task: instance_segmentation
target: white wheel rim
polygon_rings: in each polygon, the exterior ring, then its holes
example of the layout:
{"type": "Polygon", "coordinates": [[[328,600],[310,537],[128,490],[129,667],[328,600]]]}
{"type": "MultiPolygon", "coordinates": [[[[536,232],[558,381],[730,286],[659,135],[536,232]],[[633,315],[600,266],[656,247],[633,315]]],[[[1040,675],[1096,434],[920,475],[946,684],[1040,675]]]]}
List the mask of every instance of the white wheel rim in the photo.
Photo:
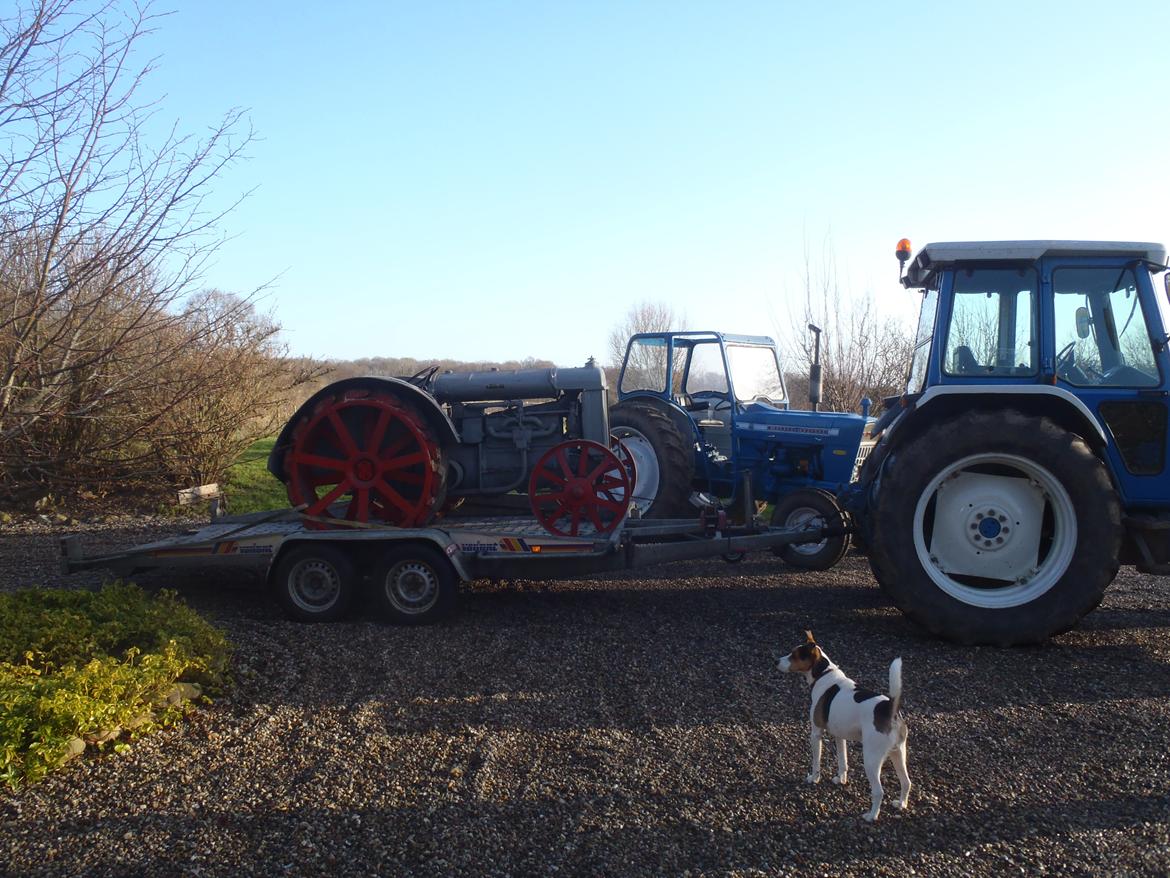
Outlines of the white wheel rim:
{"type": "Polygon", "coordinates": [[[988,453],[969,456],[949,465],[934,477],[920,496],[914,512],[913,537],[918,560],[930,579],[949,596],[974,607],[1000,609],[1024,605],[1047,593],[1067,571],[1077,546],[1076,511],[1065,487],[1048,470],[1029,459],[1014,455],[988,453]],[[1051,533],[1043,532],[1044,517],[1050,517],[1051,533]],[[980,585],[963,580],[978,577],[980,585]],[[930,530],[930,546],[927,542],[927,526],[930,530]]]}
{"type": "Polygon", "coordinates": [[[341,577],[335,567],[322,559],[316,558],[306,558],[294,564],[288,575],[288,592],[291,599],[298,608],[308,613],[318,613],[326,611],[332,607],[341,596],[341,577]]]}
{"type": "Polygon", "coordinates": [[[619,439],[634,460],[636,475],[636,483],[632,492],[632,503],[640,515],[647,513],[657,495],[661,478],[659,463],[652,444],[643,434],[632,428],[623,426],[611,429],[611,437],[619,439]]]}
{"type": "MultiPolygon", "coordinates": [[[[817,510],[810,507],[798,507],[790,512],[784,522],[784,527],[804,529],[821,528],[826,527],[822,516],[817,510]]],[[[803,556],[814,556],[824,549],[828,539],[824,539],[815,543],[792,543],[787,547],[792,551],[803,556]]]]}
{"type": "Polygon", "coordinates": [[[388,601],[399,612],[408,615],[424,613],[434,605],[439,596],[439,580],[434,570],[427,564],[417,561],[403,561],[393,566],[387,573],[383,587],[388,601]]]}

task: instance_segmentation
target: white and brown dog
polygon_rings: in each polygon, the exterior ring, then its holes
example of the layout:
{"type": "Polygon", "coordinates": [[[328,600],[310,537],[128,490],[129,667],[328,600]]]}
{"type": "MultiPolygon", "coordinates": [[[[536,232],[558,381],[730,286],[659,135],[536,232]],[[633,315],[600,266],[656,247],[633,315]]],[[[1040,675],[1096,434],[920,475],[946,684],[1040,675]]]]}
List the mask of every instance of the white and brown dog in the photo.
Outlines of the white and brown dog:
{"type": "Polygon", "coordinates": [[[839,784],[847,783],[846,741],[861,741],[863,749],[863,762],[870,785],[872,807],[862,816],[869,822],[877,820],[883,797],[880,773],[887,757],[891,757],[899,780],[900,794],[893,806],[899,809],[907,808],[911,785],[907,768],[907,724],[899,709],[901,694],[901,658],[896,658],[889,667],[889,697],[859,687],[840,670],[817,645],[811,631],[805,631],[807,641],[778,661],[780,671],[803,674],[811,689],[811,769],[806,779],[810,784],[820,781],[822,740],[825,731],[835,739],[838,771],[833,780],[839,784]]]}

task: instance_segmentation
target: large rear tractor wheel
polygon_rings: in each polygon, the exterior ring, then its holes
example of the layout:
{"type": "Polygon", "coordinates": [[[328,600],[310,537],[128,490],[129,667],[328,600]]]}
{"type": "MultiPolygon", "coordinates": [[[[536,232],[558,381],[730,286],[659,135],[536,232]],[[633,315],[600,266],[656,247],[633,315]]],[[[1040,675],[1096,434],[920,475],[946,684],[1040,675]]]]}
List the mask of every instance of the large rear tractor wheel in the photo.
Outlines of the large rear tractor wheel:
{"type": "Polygon", "coordinates": [[[689,438],[684,438],[668,415],[647,405],[626,402],[615,406],[609,411],[610,434],[613,439],[619,440],[634,460],[636,481],[633,491],[633,503],[642,518],[689,517],[693,511],[689,505],[694,471],[694,459],[689,438]]]}
{"type": "Polygon", "coordinates": [[[293,506],[304,504],[306,516],[335,517],[358,522],[378,522],[403,527],[420,526],[430,521],[445,499],[446,460],[434,433],[413,404],[391,392],[351,389],[338,396],[324,398],[293,430],[291,447],[284,459],[288,497],[293,506]],[[340,511],[329,508],[340,502],[346,503],[340,511]]]}
{"type": "MultiPolygon", "coordinates": [[[[781,498],[774,507],[771,523],[773,527],[808,529],[830,527],[839,529],[845,525],[845,517],[833,496],[824,491],[808,488],[797,490],[781,498]]],[[[830,569],[844,557],[849,547],[849,537],[844,533],[811,542],[786,544],[773,550],[788,565],[801,569],[822,571],[830,569]]]]}
{"type": "Polygon", "coordinates": [[[1082,439],[1045,418],[1010,412],[971,412],[933,426],[888,458],[872,516],[873,540],[869,555],[876,578],[896,605],[912,619],[937,635],[966,644],[1014,645],[1038,642],[1068,629],[1100,603],[1105,589],[1118,572],[1122,533],[1120,505],[1105,468],[1082,439]]]}

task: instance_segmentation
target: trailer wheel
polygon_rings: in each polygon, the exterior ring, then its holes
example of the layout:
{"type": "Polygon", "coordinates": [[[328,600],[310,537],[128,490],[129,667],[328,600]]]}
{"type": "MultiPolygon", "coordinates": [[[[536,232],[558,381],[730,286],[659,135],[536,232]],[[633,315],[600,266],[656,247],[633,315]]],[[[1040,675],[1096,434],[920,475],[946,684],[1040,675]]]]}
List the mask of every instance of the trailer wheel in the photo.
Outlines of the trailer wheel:
{"type": "Polygon", "coordinates": [[[354,598],[358,585],[357,571],[348,556],[334,546],[312,543],[294,547],[282,555],[274,570],[271,582],[277,599],[288,616],[296,621],[309,622],[325,622],[339,620],[345,616],[354,598]]]}
{"type": "MultiPolygon", "coordinates": [[[[774,508],[771,522],[772,526],[786,528],[841,527],[845,525],[844,515],[832,495],[818,489],[806,488],[796,490],[780,499],[774,508]]],[[[849,535],[841,534],[810,543],[794,543],[774,548],[773,552],[784,560],[789,566],[809,570],[828,570],[837,564],[847,552],[849,547],[849,535]]]]}
{"type": "Polygon", "coordinates": [[[694,457],[673,421],[663,412],[644,404],[626,402],[615,406],[609,411],[610,436],[621,442],[635,462],[636,482],[633,492],[633,503],[642,518],[688,517],[691,511],[689,504],[694,471],[694,457]]]}
{"type": "Polygon", "coordinates": [[[457,605],[459,579],[450,561],[434,547],[422,545],[393,546],[384,553],[374,569],[372,579],[375,599],[383,615],[390,621],[401,624],[418,625],[433,623],[451,614],[457,605]]]}
{"type": "Polygon", "coordinates": [[[1082,439],[1045,418],[1007,412],[976,411],[935,425],[889,457],[874,508],[871,565],[881,586],[902,611],[931,632],[958,642],[1004,645],[1036,643],[1072,627],[1099,603],[1118,570],[1122,534],[1120,504],[1105,468],[1082,439]]]}

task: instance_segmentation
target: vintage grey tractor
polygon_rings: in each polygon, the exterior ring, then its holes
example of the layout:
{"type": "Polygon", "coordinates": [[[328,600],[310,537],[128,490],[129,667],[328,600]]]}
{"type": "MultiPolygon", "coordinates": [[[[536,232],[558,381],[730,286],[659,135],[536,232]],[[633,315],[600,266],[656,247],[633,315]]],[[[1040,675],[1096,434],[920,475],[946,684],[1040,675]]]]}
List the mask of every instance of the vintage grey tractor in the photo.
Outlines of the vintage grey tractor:
{"type": "Polygon", "coordinates": [[[407,378],[359,377],[332,383],[305,402],[283,428],[267,463],[271,473],[286,484],[289,500],[320,525],[377,522],[405,527],[424,526],[465,498],[502,498],[527,491],[534,515],[552,532],[574,535],[586,529],[604,533],[613,530],[627,513],[635,465],[617,442],[610,448],[605,375],[592,360],[583,367],[438,374],[437,366],[407,378]]]}

